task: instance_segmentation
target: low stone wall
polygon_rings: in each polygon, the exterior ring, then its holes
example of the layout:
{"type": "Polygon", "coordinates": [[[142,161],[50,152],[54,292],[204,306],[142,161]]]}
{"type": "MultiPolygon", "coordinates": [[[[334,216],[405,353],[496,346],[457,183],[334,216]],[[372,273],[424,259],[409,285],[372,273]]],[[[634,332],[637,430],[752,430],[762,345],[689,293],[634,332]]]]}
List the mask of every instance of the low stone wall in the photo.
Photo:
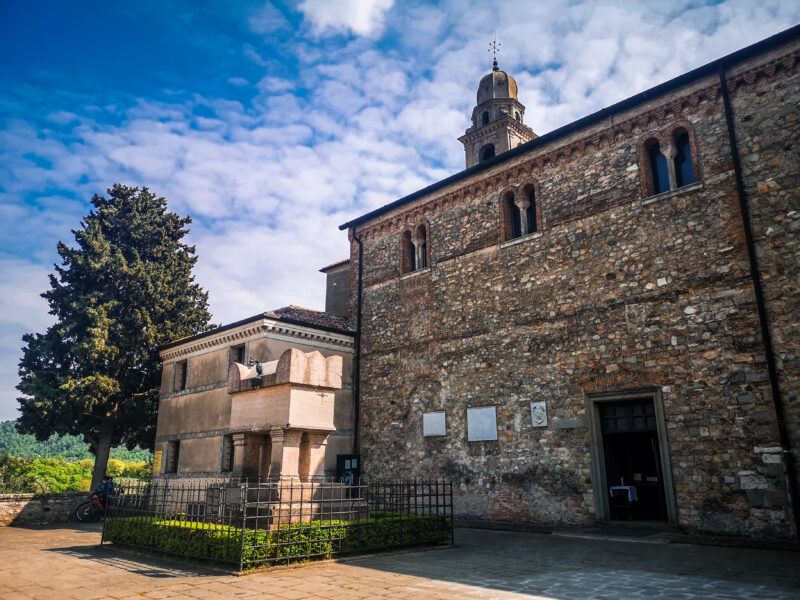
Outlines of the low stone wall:
{"type": "Polygon", "coordinates": [[[88,492],[68,492],[58,493],[0,494],[0,526],[68,521],[70,510],[83,500],[88,498],[88,492]]]}

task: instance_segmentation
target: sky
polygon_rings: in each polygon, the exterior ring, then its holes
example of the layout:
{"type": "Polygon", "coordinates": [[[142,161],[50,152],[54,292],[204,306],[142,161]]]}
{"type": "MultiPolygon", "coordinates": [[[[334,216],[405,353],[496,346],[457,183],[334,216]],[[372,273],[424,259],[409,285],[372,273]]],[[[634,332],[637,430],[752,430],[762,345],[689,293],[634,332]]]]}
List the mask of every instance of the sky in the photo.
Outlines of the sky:
{"type": "Polygon", "coordinates": [[[800,22],[800,4],[795,0],[638,2],[615,0],[588,2],[552,0],[405,2],[390,0],[302,0],[298,2],[171,0],[138,0],[134,2],[0,0],[0,311],[0,420],[16,418],[17,372],[24,332],[42,332],[53,322],[41,294],[48,286],[59,240],[70,243],[93,194],[102,194],[115,182],[147,188],[168,200],[170,210],[193,217],[189,239],[197,248],[196,280],[209,292],[214,323],[225,323],[290,304],[323,310],[325,277],[317,269],[350,255],[345,232],[337,230],[342,223],[464,169],[464,151],[457,139],[467,129],[480,77],[492,68],[488,45],[496,34],[501,43],[500,66],[516,78],[527,124],[540,135],[800,22]]]}

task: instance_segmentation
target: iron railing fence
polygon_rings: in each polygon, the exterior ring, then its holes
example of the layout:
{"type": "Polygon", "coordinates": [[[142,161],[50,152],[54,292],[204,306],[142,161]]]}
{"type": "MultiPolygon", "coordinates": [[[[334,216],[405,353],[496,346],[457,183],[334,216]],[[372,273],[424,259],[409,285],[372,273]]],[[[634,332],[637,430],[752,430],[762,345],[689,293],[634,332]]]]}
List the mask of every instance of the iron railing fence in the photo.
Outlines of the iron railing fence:
{"type": "Polygon", "coordinates": [[[287,479],[250,482],[233,479],[173,479],[129,484],[108,503],[102,541],[144,547],[182,556],[237,564],[240,570],[275,564],[283,564],[352,553],[432,543],[453,543],[452,485],[450,481],[413,479],[385,481],[362,479],[351,485],[328,479],[287,479]]]}

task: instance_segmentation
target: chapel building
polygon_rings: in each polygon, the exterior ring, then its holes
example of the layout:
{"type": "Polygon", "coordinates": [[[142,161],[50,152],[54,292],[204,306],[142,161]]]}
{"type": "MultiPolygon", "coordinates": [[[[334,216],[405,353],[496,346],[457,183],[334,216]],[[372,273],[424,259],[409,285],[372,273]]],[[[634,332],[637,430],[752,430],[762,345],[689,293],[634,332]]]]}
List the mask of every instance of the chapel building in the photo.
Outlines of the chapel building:
{"type": "Polygon", "coordinates": [[[359,325],[359,448],[364,474],[375,477],[447,477],[455,482],[457,519],[522,522],[548,526],[579,526],[610,520],[651,521],[709,533],[795,537],[800,419],[800,117],[800,27],[793,28],[539,137],[524,124],[515,80],[496,66],[480,82],[470,127],[463,136],[467,169],[342,225],[349,235],[353,316],[359,325]]]}

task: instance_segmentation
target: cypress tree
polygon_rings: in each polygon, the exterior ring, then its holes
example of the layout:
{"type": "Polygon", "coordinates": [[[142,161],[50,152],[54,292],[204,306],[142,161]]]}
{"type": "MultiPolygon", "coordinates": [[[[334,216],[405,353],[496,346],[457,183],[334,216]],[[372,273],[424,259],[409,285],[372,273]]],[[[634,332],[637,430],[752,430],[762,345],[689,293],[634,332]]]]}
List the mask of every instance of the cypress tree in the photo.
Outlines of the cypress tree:
{"type": "Polygon", "coordinates": [[[104,474],[110,449],[117,446],[153,448],[158,401],[160,369],[158,347],[166,342],[207,329],[209,318],[207,293],[193,280],[192,269],[197,260],[194,247],[182,242],[191,219],[168,211],[166,200],[147,190],[115,184],[105,197],[96,194],[91,201],[93,208],[73,233],[76,245],[57,244],[61,262],[50,276],[50,289],[42,293],[57,321],[43,333],[27,334],[19,367],[20,413],[18,430],[45,441],[50,435],[80,434],[96,456],[91,485],[94,489],[104,474]]]}

